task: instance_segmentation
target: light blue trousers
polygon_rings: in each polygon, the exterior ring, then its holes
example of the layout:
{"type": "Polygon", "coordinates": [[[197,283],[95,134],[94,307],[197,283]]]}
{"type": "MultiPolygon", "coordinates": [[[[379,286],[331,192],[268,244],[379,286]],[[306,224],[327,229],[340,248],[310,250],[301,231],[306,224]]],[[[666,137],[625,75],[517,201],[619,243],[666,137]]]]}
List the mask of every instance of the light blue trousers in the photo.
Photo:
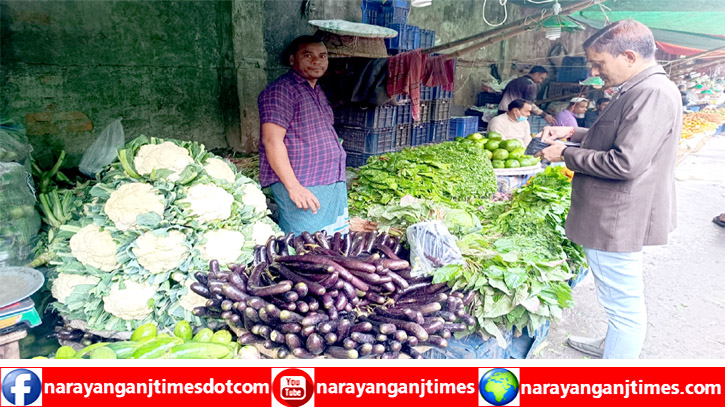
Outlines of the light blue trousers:
{"type": "Polygon", "coordinates": [[[647,318],[644,291],[642,251],[626,253],[609,252],[585,248],[586,256],[596,284],[600,304],[604,307],[608,317],[608,327],[603,358],[608,359],[635,359],[639,357],[646,336],[647,318]]]}

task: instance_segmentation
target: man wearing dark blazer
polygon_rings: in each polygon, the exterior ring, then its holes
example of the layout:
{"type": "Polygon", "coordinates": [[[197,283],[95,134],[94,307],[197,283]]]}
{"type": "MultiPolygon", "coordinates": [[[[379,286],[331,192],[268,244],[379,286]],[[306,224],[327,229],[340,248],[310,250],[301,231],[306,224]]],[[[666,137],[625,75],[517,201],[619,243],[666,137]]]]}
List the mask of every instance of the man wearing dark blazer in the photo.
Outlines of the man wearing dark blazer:
{"type": "Polygon", "coordinates": [[[566,222],[566,234],[572,241],[583,246],[597,287],[599,300],[605,309],[609,320],[606,338],[569,337],[568,344],[574,348],[589,354],[606,358],[638,358],[644,342],[647,322],[642,271],[642,246],[647,245],[665,245],[676,223],[674,168],[682,121],[681,99],[678,90],[654,59],[655,45],[652,33],[645,25],[632,20],[623,20],[603,28],[585,42],[584,47],[594,76],[600,76],[607,86],[619,89],[607,109],[600,114],[590,129],[563,127],[546,127],[542,138],[552,145],[540,152],[545,159],[552,162],[563,161],[573,171],[571,207],[566,222]],[[581,148],[568,147],[556,141],[570,136],[572,140],[581,142],[581,148]]]}

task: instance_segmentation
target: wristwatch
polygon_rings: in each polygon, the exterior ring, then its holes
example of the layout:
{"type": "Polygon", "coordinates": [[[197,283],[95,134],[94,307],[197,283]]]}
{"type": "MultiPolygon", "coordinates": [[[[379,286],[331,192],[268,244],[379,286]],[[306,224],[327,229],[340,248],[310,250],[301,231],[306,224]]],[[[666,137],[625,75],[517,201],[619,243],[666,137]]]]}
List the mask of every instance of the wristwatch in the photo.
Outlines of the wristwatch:
{"type": "Polygon", "coordinates": [[[560,159],[563,161],[565,161],[565,158],[564,153],[568,147],[569,146],[565,147],[562,151],[560,155],[560,159]]]}

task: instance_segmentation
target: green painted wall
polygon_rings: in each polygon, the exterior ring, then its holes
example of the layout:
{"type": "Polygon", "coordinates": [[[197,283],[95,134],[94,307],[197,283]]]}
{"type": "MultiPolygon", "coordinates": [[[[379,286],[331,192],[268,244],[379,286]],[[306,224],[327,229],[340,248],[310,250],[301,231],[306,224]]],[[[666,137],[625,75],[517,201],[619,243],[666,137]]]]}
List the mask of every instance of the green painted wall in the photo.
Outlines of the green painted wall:
{"type": "Polygon", "coordinates": [[[140,134],[188,139],[204,142],[210,148],[227,147],[227,138],[239,139],[239,113],[231,41],[231,1],[164,1],[4,1],[0,2],[1,29],[0,42],[0,113],[25,119],[29,134],[36,149],[65,148],[76,159],[114,117],[122,117],[127,139],[140,134]]]}

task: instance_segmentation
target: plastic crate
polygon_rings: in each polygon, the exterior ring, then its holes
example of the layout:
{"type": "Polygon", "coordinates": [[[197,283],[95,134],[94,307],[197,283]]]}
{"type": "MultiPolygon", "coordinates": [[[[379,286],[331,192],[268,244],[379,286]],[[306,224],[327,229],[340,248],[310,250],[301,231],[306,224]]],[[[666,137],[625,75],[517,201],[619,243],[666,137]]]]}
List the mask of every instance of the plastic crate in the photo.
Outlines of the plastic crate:
{"type": "Polygon", "coordinates": [[[395,134],[394,149],[397,151],[402,150],[402,149],[411,145],[412,124],[406,124],[397,126],[395,134]]]}
{"type": "Polygon", "coordinates": [[[431,128],[429,122],[424,124],[413,124],[411,127],[411,146],[417,146],[422,145],[428,143],[430,128],[431,128]]]}
{"type": "Polygon", "coordinates": [[[447,99],[438,99],[431,102],[430,114],[429,112],[431,122],[432,121],[436,121],[449,120],[451,116],[450,112],[451,108],[451,101],[447,99]]]}
{"type": "Polygon", "coordinates": [[[362,14],[362,22],[368,24],[376,25],[380,25],[382,14],[382,4],[381,0],[362,0],[361,4],[362,14]]]}
{"type": "Polygon", "coordinates": [[[542,117],[538,116],[533,116],[533,115],[529,117],[530,129],[531,134],[536,134],[542,132],[544,127],[549,125],[542,117]]]}
{"type": "Polygon", "coordinates": [[[346,165],[349,167],[356,167],[354,168],[360,167],[366,164],[369,157],[376,156],[380,154],[370,154],[360,153],[348,152],[346,159],[346,165]]]}
{"type": "Polygon", "coordinates": [[[431,121],[431,134],[429,140],[430,143],[440,143],[448,140],[449,134],[450,120],[431,121]]]}
{"type": "Polygon", "coordinates": [[[412,117],[411,109],[411,105],[409,102],[396,106],[397,111],[396,114],[396,125],[406,124],[410,124],[413,122],[412,117]]]}
{"type": "Polygon", "coordinates": [[[342,145],[346,151],[355,153],[376,154],[393,151],[395,139],[395,128],[380,129],[360,128],[341,126],[335,127],[338,135],[343,141],[342,145]]]}
{"type": "Polygon", "coordinates": [[[420,43],[421,48],[429,48],[434,46],[435,44],[435,34],[436,32],[432,30],[420,29],[421,37],[421,45],[420,43]]]}
{"type": "Polygon", "coordinates": [[[376,128],[393,128],[396,124],[396,118],[397,106],[386,105],[373,108],[363,109],[356,107],[347,107],[336,110],[336,123],[351,127],[376,128]]]}
{"type": "Polygon", "coordinates": [[[407,21],[410,9],[410,4],[404,0],[391,0],[382,3],[380,14],[378,21],[380,25],[388,26],[392,24],[407,24],[407,21]]]}
{"type": "Polygon", "coordinates": [[[469,135],[478,131],[478,117],[472,116],[465,116],[461,117],[453,117],[450,119],[449,136],[449,140],[454,140],[458,137],[465,137],[469,135]]]}
{"type": "Polygon", "coordinates": [[[420,100],[423,101],[430,101],[434,99],[434,87],[429,87],[422,85],[420,87],[420,100]]]}
{"type": "Polygon", "coordinates": [[[433,88],[434,89],[433,94],[433,99],[436,100],[443,99],[447,100],[452,99],[453,95],[453,91],[449,91],[443,90],[442,86],[438,86],[433,88]]]}
{"type": "Polygon", "coordinates": [[[497,104],[501,102],[502,98],[502,94],[486,92],[480,92],[477,97],[477,101],[476,106],[483,106],[487,104],[497,104]]]}
{"type": "Polygon", "coordinates": [[[429,122],[430,120],[430,111],[431,101],[421,101],[420,104],[420,113],[419,120],[416,122],[422,123],[429,122]]]}
{"type": "Polygon", "coordinates": [[[420,47],[420,29],[416,26],[395,23],[386,26],[394,30],[399,34],[395,37],[385,39],[386,48],[389,50],[394,50],[407,51],[416,49],[420,47]]]}

